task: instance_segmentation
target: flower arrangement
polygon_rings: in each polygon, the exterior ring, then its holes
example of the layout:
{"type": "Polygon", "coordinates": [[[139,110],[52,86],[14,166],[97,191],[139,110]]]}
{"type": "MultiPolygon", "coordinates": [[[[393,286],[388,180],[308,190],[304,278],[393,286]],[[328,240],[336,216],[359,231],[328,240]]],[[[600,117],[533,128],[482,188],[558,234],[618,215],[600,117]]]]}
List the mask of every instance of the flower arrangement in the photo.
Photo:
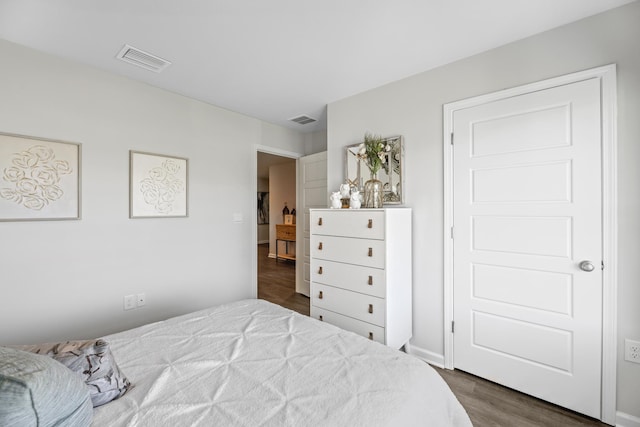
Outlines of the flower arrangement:
{"type": "Polygon", "coordinates": [[[364,142],[360,144],[357,156],[360,159],[364,160],[371,172],[372,176],[376,175],[380,168],[384,166],[387,160],[386,157],[391,150],[391,146],[380,136],[366,133],[364,137],[364,142]]]}

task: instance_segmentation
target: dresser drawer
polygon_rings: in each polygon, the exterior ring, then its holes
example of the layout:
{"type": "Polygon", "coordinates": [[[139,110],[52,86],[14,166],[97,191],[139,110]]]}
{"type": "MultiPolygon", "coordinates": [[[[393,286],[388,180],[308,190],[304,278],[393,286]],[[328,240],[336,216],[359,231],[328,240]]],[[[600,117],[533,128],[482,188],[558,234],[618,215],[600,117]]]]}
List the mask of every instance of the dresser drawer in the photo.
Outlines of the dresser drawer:
{"type": "Polygon", "coordinates": [[[358,320],[327,310],[317,307],[311,307],[310,317],[329,323],[338,327],[352,332],[383,344],[385,343],[385,329],[381,327],[365,322],[358,320]]]}
{"type": "Polygon", "coordinates": [[[385,242],[382,240],[377,240],[337,237],[338,236],[311,235],[310,242],[310,247],[311,257],[315,259],[321,259],[365,266],[380,268],[384,268],[385,258],[385,242]]]}
{"type": "Polygon", "coordinates": [[[384,239],[385,231],[384,212],[373,210],[349,210],[348,212],[339,210],[327,210],[315,211],[311,211],[311,234],[317,234],[350,237],[374,239],[384,239]]]}
{"type": "Polygon", "coordinates": [[[294,241],[296,240],[296,225],[280,224],[276,224],[276,239],[294,241]]]}
{"type": "Polygon", "coordinates": [[[327,285],[374,296],[381,298],[385,298],[385,271],[381,269],[337,262],[320,259],[313,259],[313,268],[311,272],[311,281],[318,283],[327,285]]]}
{"type": "Polygon", "coordinates": [[[383,327],[385,326],[385,300],[383,299],[346,290],[312,282],[311,285],[311,306],[322,308],[350,317],[383,327]]]}

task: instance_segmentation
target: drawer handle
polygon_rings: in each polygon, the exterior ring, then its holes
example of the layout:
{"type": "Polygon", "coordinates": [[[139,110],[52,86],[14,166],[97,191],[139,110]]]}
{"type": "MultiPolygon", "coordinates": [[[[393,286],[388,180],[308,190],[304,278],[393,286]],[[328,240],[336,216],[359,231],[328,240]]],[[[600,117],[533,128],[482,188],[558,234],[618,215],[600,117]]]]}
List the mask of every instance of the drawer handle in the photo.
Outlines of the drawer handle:
{"type": "Polygon", "coordinates": [[[368,311],[371,315],[373,312],[373,305],[371,304],[369,304],[369,307],[368,311]]]}
{"type": "Polygon", "coordinates": [[[369,248],[368,251],[368,256],[371,257],[373,256],[373,253],[372,248],[369,248]]]}
{"type": "Polygon", "coordinates": [[[318,250],[322,250],[323,248],[323,244],[324,243],[320,242],[319,241],[318,250]]]}
{"type": "Polygon", "coordinates": [[[321,314],[319,317],[320,322],[321,321],[323,321],[323,317],[321,314]]]}
{"type": "Polygon", "coordinates": [[[322,226],[323,225],[323,221],[321,216],[318,220],[318,226],[322,226]]]}
{"type": "Polygon", "coordinates": [[[369,332],[369,339],[372,340],[373,340],[373,332],[369,332]]]}
{"type": "Polygon", "coordinates": [[[323,291],[320,291],[319,294],[319,299],[323,299],[323,291]]]}
{"type": "Polygon", "coordinates": [[[368,227],[370,230],[373,226],[373,222],[372,219],[369,219],[368,222],[368,227]]]}
{"type": "Polygon", "coordinates": [[[373,278],[370,274],[370,276],[368,276],[368,285],[373,285],[373,278]]]}
{"type": "Polygon", "coordinates": [[[321,275],[323,274],[323,268],[321,265],[318,270],[318,274],[321,275]]]}

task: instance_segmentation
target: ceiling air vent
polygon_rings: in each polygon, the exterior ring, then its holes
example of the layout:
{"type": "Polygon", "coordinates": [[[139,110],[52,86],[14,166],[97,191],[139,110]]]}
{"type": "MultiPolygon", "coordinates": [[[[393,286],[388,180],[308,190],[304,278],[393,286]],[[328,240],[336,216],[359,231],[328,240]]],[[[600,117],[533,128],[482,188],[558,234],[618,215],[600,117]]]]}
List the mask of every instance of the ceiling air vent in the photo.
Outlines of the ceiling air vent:
{"type": "Polygon", "coordinates": [[[312,123],[318,120],[315,119],[305,115],[302,115],[291,119],[290,120],[292,121],[302,125],[312,123]]]}
{"type": "Polygon", "coordinates": [[[171,62],[133,47],[129,45],[125,45],[116,57],[121,60],[129,63],[157,73],[162,71],[171,64],[171,62]]]}

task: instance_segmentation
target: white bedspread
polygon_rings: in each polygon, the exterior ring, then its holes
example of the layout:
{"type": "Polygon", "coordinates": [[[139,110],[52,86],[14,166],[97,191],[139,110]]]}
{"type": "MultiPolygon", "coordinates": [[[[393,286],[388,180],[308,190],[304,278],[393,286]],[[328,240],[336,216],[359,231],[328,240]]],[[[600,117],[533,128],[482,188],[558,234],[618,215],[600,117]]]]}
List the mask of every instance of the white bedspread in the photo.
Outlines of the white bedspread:
{"type": "Polygon", "coordinates": [[[117,363],[134,386],[120,399],[95,409],[93,426],[340,426],[471,426],[467,415],[446,384],[432,368],[416,358],[361,337],[261,300],[245,300],[200,311],[104,337],[110,343],[117,363]]]}

